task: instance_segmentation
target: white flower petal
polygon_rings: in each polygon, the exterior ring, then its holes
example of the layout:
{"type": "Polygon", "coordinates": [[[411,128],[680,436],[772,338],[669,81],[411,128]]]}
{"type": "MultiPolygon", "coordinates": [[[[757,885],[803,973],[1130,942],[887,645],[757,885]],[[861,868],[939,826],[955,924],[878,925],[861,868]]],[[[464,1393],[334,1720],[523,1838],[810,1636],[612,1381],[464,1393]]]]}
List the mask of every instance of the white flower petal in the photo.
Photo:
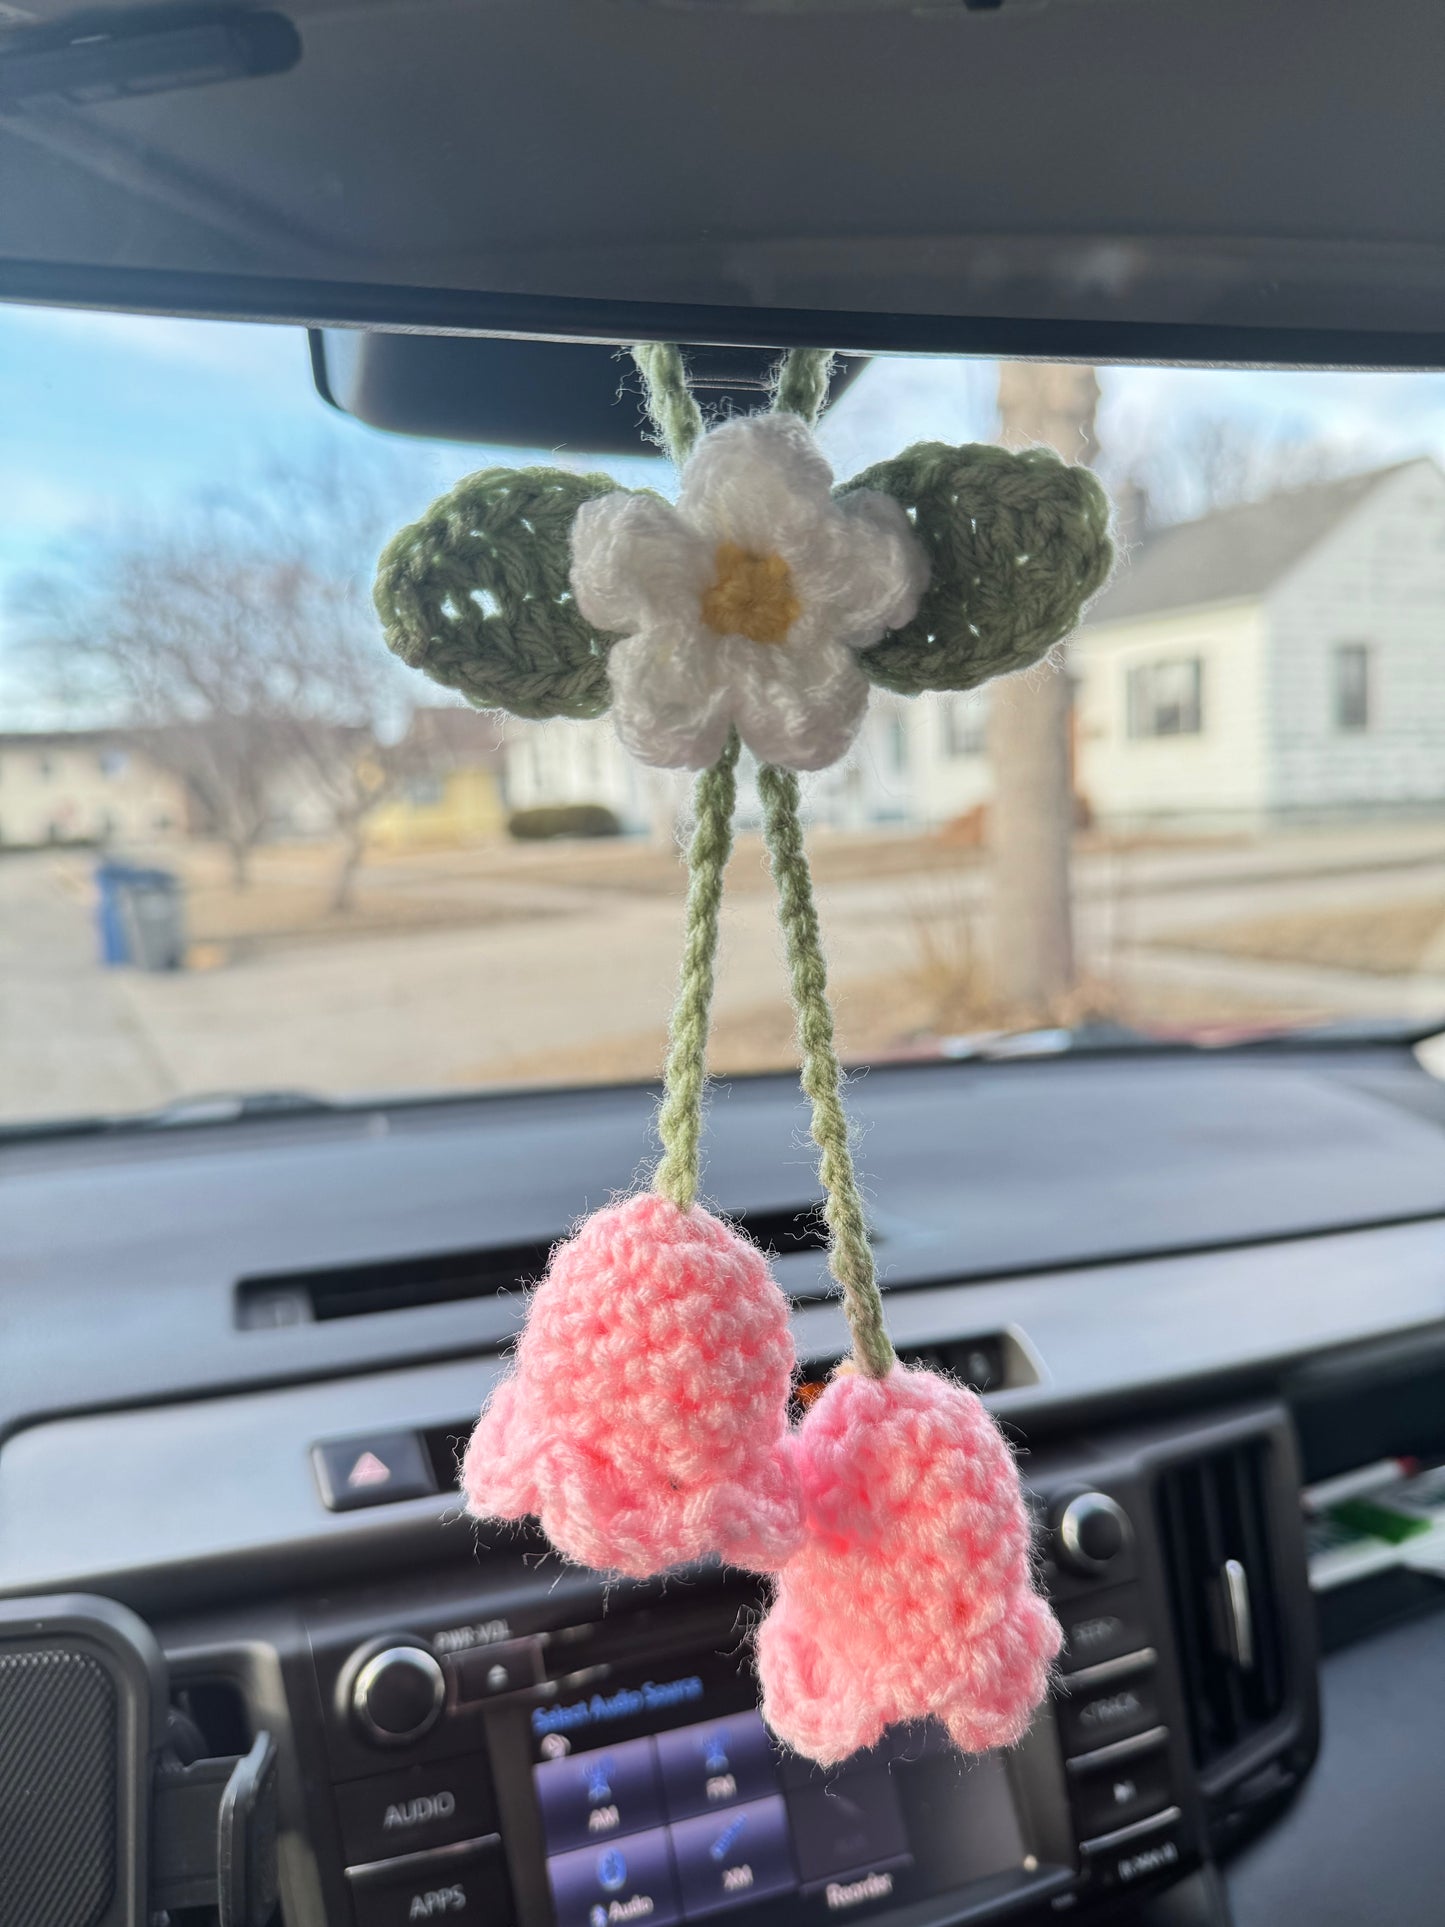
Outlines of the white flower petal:
{"type": "Polygon", "coordinates": [[[915,614],[931,573],[928,558],[901,506],[891,498],[872,490],[860,490],[830,505],[830,516],[819,524],[806,551],[792,561],[796,591],[808,615],[825,614],[824,632],[854,650],[866,649],[881,640],[886,631],[908,622],[915,614]]]}
{"type": "Polygon", "coordinates": [[[574,523],[572,587],[583,616],[626,637],[609,654],[614,717],[623,744],[641,760],[657,766],[701,768],[717,758],[732,722],[759,759],[799,770],[822,769],[845,753],[861,725],[870,689],[854,655],[914,616],[929,575],[927,558],[902,509],[888,497],[864,490],[835,502],[830,470],[807,427],[793,416],[773,414],[730,422],[706,435],[684,470],[677,511],[646,495],[617,494],[585,505],[574,523]],[[727,542],[757,556],[779,555],[787,562],[801,610],[780,643],[756,643],[741,635],[720,636],[701,621],[702,602],[718,574],[717,549],[727,542]]]}
{"type": "Polygon", "coordinates": [[[870,687],[850,650],[838,644],[824,640],[811,646],[755,644],[742,637],[726,637],[718,643],[719,668],[729,693],[732,714],[744,742],[760,761],[798,770],[822,769],[841,758],[856,737],[866,709],[870,687]]]}
{"type": "Polygon", "coordinates": [[[832,472],[806,425],[790,414],[765,414],[730,421],[707,433],[683,469],[678,513],[715,545],[728,540],[755,554],[781,553],[791,562],[792,548],[809,540],[819,519],[831,509],[832,472]]]}
{"type": "Polygon", "coordinates": [[[624,747],[639,760],[654,767],[703,769],[716,760],[723,747],[731,721],[730,700],[714,636],[698,622],[695,603],[689,619],[650,625],[612,648],[608,657],[614,723],[624,747]]]}
{"type": "Polygon", "coordinates": [[[713,551],[670,505],[653,496],[619,490],[584,502],[573,521],[571,583],[577,605],[586,620],[601,629],[626,633],[652,621],[669,619],[695,607],[712,577],[713,551]]]}

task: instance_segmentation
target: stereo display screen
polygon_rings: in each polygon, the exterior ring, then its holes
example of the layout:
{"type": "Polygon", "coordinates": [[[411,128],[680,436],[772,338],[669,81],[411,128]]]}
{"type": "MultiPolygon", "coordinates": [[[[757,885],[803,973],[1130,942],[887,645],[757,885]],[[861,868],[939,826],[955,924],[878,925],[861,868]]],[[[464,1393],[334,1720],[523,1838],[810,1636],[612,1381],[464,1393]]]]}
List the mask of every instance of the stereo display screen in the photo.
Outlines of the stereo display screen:
{"type": "Polygon", "coordinates": [[[779,1747],[756,1711],[754,1682],[736,1658],[698,1657],[623,1676],[609,1667],[606,1680],[570,1692],[566,1684],[528,1712],[531,1779],[555,1927],[663,1927],[750,1908],[757,1923],[865,1914],[993,1880],[1004,1888],[1038,1870],[1024,1794],[1010,1758],[998,1755],[964,1761],[928,1726],[896,1729],[881,1745],[826,1772],[779,1747]]]}

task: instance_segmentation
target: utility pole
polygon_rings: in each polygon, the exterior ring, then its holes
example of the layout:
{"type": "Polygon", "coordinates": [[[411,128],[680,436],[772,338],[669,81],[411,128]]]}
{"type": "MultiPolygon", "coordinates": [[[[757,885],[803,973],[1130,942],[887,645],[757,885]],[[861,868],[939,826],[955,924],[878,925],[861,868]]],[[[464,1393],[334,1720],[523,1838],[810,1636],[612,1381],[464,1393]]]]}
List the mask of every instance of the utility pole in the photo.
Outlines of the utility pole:
{"type": "MultiPolygon", "coordinates": [[[[1073,819],[1072,698],[1069,677],[1062,667],[1050,662],[995,686],[990,709],[989,746],[993,783],[989,824],[994,924],[993,963],[997,1000],[1029,1022],[1057,1021],[1076,979],[1071,886],[1073,819]]],[[[1050,445],[1067,461],[1091,463],[1097,452],[1095,427],[1099,388],[1094,368],[1070,364],[1000,363],[998,385],[1000,440],[1008,446],[1050,445]]]]}

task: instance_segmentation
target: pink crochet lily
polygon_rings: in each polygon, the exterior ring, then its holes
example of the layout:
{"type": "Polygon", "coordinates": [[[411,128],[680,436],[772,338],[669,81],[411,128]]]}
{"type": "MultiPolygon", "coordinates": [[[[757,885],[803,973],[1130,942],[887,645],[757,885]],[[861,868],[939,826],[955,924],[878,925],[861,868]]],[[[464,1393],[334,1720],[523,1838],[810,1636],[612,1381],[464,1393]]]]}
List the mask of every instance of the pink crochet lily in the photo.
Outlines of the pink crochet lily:
{"type": "Polygon", "coordinates": [[[888,1725],[935,1714],[966,1753],[1012,1744],[1022,1737],[1043,1694],[1061,1639],[1058,1623],[1031,1583],[1029,1522],[1010,1449],[975,1394],[934,1373],[896,1368],[881,1380],[846,1372],[831,1383],[794,1436],[794,1453],[804,1492],[807,1526],[804,1543],[778,1580],[776,1599],[757,1636],[764,1717],[777,1735],[809,1759],[829,1765],[875,1743],[888,1725]]]}
{"type": "Polygon", "coordinates": [[[561,1553],[595,1569],[640,1577],[713,1554],[751,1570],[774,1571],[795,1551],[802,1532],[802,1508],[797,1472],[787,1448],[787,1408],[794,1358],[786,1301],[758,1248],[697,1205],[686,1211],[650,1192],[599,1211],[554,1252],[547,1275],[534,1294],[512,1374],[497,1387],[471,1438],[462,1473],[469,1509],[478,1517],[512,1520],[533,1514],[561,1553]]]}

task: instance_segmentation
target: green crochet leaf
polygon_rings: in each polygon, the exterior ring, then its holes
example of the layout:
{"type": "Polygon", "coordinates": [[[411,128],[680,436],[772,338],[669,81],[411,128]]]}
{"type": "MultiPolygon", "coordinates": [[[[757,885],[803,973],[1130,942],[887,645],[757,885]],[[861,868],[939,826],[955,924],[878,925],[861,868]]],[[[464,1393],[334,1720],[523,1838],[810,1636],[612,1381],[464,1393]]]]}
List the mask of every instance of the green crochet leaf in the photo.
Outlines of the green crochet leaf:
{"type": "Polygon", "coordinates": [[[590,718],[606,711],[610,698],[605,660],[611,639],[585,622],[571,596],[569,580],[571,523],[582,504],[619,486],[605,474],[581,475],[550,468],[515,470],[494,467],[466,477],[390,541],[380,557],[373,596],[388,645],[401,659],[481,708],[500,708],[520,718],[590,718]]]}
{"type": "Polygon", "coordinates": [[[870,488],[894,497],[908,512],[932,565],[931,581],[914,620],[859,656],[860,665],[873,683],[910,697],[931,690],[965,690],[1035,663],[1076,626],[1085,603],[1104,585],[1113,564],[1108,498],[1094,476],[1042,447],[1015,453],[990,445],[922,443],[859,474],[836,492],[870,488]]]}

